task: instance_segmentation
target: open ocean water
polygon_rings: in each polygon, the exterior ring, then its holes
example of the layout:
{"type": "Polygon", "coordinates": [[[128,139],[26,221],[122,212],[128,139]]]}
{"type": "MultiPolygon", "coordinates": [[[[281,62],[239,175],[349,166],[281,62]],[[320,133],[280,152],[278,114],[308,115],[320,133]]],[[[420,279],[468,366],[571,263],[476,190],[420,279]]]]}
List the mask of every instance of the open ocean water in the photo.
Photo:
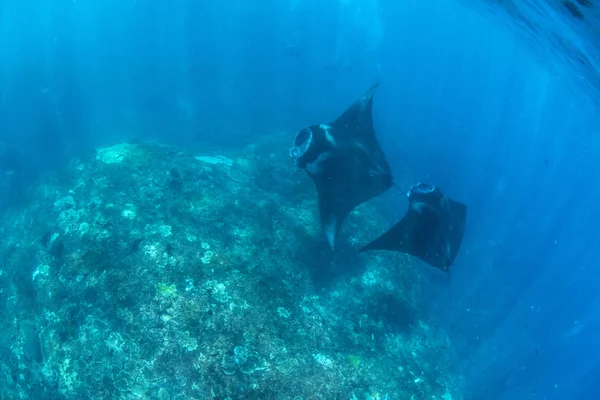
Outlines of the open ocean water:
{"type": "Polygon", "coordinates": [[[600,154],[600,5],[593,0],[520,1],[298,0],[178,0],[32,1],[0,0],[0,399],[334,399],[595,400],[600,398],[600,247],[598,243],[600,154]]]}

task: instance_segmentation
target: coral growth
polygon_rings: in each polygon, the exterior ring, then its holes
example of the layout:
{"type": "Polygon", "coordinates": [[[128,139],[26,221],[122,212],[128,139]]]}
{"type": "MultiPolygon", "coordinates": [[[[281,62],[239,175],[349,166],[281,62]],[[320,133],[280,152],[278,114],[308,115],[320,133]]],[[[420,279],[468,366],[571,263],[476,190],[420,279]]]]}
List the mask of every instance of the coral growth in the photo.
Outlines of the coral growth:
{"type": "Polygon", "coordinates": [[[407,256],[395,254],[357,255],[355,243],[364,243],[386,226],[372,204],[362,205],[344,222],[339,253],[332,254],[320,232],[313,184],[284,157],[271,154],[276,138],[227,154],[192,155],[175,148],[156,145],[120,145],[98,151],[96,158],[75,160],[34,187],[29,205],[6,212],[0,223],[1,312],[0,325],[0,398],[61,399],[242,399],[441,399],[455,391],[450,365],[450,344],[442,331],[433,335],[424,321],[420,275],[407,256]]]}

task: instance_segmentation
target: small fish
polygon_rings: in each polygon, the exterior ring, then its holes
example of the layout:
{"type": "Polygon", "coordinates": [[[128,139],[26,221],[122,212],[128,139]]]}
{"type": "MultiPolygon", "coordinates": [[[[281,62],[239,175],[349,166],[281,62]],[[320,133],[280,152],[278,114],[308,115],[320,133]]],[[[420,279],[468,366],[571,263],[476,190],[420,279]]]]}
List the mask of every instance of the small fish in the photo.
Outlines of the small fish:
{"type": "Polygon", "coordinates": [[[563,0],[562,4],[571,14],[573,16],[579,19],[583,19],[584,15],[578,6],[571,0],[563,0]]]}

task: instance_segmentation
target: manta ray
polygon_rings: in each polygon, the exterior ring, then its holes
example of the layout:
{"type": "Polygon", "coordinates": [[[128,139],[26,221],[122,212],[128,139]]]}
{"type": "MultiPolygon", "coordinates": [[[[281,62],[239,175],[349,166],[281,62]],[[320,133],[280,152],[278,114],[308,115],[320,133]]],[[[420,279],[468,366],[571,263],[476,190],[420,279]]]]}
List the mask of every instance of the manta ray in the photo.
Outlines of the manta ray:
{"type": "Polygon", "coordinates": [[[317,191],[321,226],[331,248],[335,248],[336,240],[344,219],[357,206],[379,195],[391,187],[393,179],[389,165],[375,135],[372,118],[372,109],[373,95],[377,87],[377,84],[370,89],[333,122],[311,125],[302,129],[295,137],[289,156],[294,159],[296,166],[305,170],[314,182],[317,191]]]}
{"type": "Polygon", "coordinates": [[[439,188],[427,183],[420,183],[411,187],[407,195],[409,202],[408,210],[402,219],[372,242],[362,247],[359,252],[374,250],[389,250],[407,253],[420,259],[428,264],[444,271],[448,271],[449,267],[453,264],[461,244],[465,227],[467,211],[466,205],[445,196],[439,188]]]}
{"type": "MultiPolygon", "coordinates": [[[[377,85],[374,85],[348,108],[335,121],[305,127],[295,136],[289,153],[297,167],[305,170],[316,186],[321,226],[330,247],[334,250],[339,232],[344,220],[353,209],[381,194],[395,185],[390,167],[376,137],[372,119],[372,102],[377,85]]],[[[452,265],[459,251],[465,227],[467,208],[464,204],[449,198],[436,186],[426,183],[420,183],[412,186],[407,194],[409,205],[408,211],[402,219],[379,237],[359,250],[363,252],[371,250],[386,250],[402,252],[416,257],[430,265],[445,271],[452,265]]]]}

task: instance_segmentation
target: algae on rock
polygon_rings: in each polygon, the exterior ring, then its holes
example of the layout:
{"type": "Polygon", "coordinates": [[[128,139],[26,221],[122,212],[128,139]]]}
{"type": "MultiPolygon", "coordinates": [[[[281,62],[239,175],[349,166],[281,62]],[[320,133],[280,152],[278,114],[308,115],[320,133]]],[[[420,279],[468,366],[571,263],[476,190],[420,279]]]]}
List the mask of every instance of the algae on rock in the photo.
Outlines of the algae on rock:
{"type": "Polygon", "coordinates": [[[443,332],[429,337],[425,327],[420,275],[407,256],[395,254],[358,255],[354,243],[364,243],[386,225],[372,203],[363,205],[348,217],[342,230],[338,254],[332,254],[321,234],[314,190],[308,178],[292,166],[283,151],[281,157],[271,155],[275,141],[289,139],[283,135],[241,150],[199,158],[168,146],[123,144],[98,151],[96,158],[78,160],[53,173],[36,188],[30,204],[7,212],[0,222],[2,312],[40,328],[32,333],[8,322],[2,324],[0,369],[6,372],[0,397],[46,399],[115,398],[206,398],[317,399],[386,398],[441,399],[450,392],[457,398],[455,378],[451,373],[451,344],[443,332]]]}

